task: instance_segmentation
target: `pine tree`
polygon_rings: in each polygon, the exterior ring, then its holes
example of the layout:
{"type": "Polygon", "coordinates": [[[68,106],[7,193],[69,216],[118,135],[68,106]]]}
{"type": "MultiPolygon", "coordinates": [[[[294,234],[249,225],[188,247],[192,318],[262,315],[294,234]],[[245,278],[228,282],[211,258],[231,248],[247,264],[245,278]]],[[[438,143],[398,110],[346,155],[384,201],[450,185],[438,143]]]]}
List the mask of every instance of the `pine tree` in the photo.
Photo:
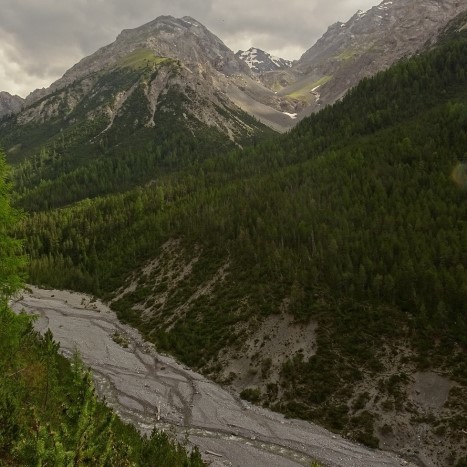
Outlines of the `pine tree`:
{"type": "Polygon", "coordinates": [[[21,268],[25,265],[25,259],[22,255],[22,244],[20,240],[13,238],[11,234],[14,227],[20,218],[20,213],[11,207],[9,195],[11,185],[7,182],[8,170],[6,165],[4,152],[0,149],[0,309],[5,308],[8,300],[11,296],[21,288],[22,284],[21,268]]]}

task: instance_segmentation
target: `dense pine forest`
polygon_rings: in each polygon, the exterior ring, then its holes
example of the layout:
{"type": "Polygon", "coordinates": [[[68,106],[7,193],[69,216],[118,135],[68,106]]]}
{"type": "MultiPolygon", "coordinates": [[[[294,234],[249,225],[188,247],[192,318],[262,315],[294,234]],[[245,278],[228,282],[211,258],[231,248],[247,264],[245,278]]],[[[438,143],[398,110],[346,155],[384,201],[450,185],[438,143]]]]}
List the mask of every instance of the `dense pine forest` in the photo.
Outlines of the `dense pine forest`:
{"type": "Polygon", "coordinates": [[[199,454],[196,450],[189,454],[166,434],[154,431],[150,438],[142,438],[134,427],[125,424],[100,401],[95,394],[91,374],[83,366],[77,354],[71,363],[58,353],[59,345],[48,330],[43,337],[33,330],[33,317],[23,314],[14,314],[8,307],[8,300],[21,288],[25,258],[21,253],[21,242],[10,237],[10,229],[18,220],[18,212],[11,208],[8,197],[9,186],[6,182],[6,168],[3,153],[0,159],[0,392],[0,465],[52,465],[57,466],[76,465],[123,466],[135,465],[200,466],[204,465],[199,454]]]}
{"type": "Polygon", "coordinates": [[[82,173],[84,187],[96,186],[95,192],[79,188],[81,178],[52,177],[39,181],[51,157],[50,147],[15,168],[14,181],[17,187],[16,203],[29,212],[16,230],[17,237],[26,239],[26,250],[30,258],[29,280],[36,284],[84,291],[109,299],[120,318],[138,327],[146,337],[187,363],[222,381],[221,350],[229,348],[241,349],[246,322],[252,333],[265,318],[286,311],[300,323],[317,322],[317,351],[309,360],[295,354],[281,367],[279,383],[271,383],[266,391],[251,387],[243,395],[292,416],[314,420],[372,446],[378,446],[377,427],[386,430],[373,410],[363,410],[368,394],[356,392],[360,383],[371,379],[381,394],[379,402],[387,413],[411,412],[401,395],[409,377],[403,368],[418,370],[433,369],[456,382],[456,391],[450,395],[450,416],[430,422],[458,449],[449,455],[453,465],[466,455],[460,432],[467,422],[467,362],[465,350],[467,343],[467,226],[466,221],[467,151],[467,32],[461,33],[448,33],[438,46],[361,82],[341,101],[308,118],[284,136],[275,136],[242,149],[190,148],[190,141],[180,138],[176,149],[164,156],[149,143],[146,152],[99,159],[82,173]],[[176,241],[184,262],[192,264],[191,274],[170,288],[167,264],[144,270],[148,262],[161,255],[167,243],[176,241]],[[116,194],[115,184],[144,172],[146,184],[116,194]],[[194,293],[220,270],[226,274],[204,294],[194,293]],[[104,169],[93,172],[98,163],[104,169]],[[135,286],[124,290],[132,280],[135,286]]]}

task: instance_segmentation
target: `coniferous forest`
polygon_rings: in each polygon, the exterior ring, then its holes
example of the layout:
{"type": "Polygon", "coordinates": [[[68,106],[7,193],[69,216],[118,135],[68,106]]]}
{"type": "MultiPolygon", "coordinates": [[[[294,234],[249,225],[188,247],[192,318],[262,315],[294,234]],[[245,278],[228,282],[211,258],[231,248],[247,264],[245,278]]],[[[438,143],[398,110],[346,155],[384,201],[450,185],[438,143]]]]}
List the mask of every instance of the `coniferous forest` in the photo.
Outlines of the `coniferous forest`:
{"type": "MultiPolygon", "coordinates": [[[[387,375],[389,356],[403,354],[402,363],[420,370],[433,369],[455,381],[457,389],[451,400],[454,415],[435,423],[453,443],[467,422],[467,362],[465,350],[467,343],[467,34],[447,33],[436,47],[364,80],[337,103],[302,121],[286,135],[269,135],[240,149],[226,144],[220,152],[215,133],[195,149],[189,137],[178,138],[176,148],[134,139],[131,153],[124,149],[104,151],[99,159],[74,169],[67,178],[54,171],[62,162],[58,140],[56,153],[49,147],[15,166],[12,178],[16,191],[13,201],[26,212],[13,232],[25,241],[29,281],[39,285],[85,291],[109,300],[121,319],[139,328],[156,345],[215,378],[223,374],[216,362],[223,348],[241,348],[243,328],[238,324],[251,322],[251,327],[286,308],[298,323],[317,322],[317,351],[310,359],[293,356],[281,367],[280,380],[261,392],[252,387],[244,396],[289,415],[313,420],[371,446],[378,446],[376,414],[346,403],[354,397],[364,405],[364,398],[354,390],[366,378],[374,380],[388,411],[409,411],[400,394],[409,376],[402,369],[387,375]],[[197,256],[193,272],[172,291],[156,272],[140,274],[135,289],[122,293],[133,273],[161,254],[166,243],[176,240],[187,263],[197,256]],[[222,268],[227,272],[221,285],[193,299],[194,291],[222,268]],[[172,318],[181,305],[185,304],[183,320],[172,318]],[[153,313],[142,317],[140,304],[153,313]],[[166,293],[163,304],[154,298],[166,293]]],[[[54,344],[50,337],[34,338],[24,318],[15,318],[20,339],[32,339],[42,359],[38,363],[38,388],[50,373],[58,385],[72,385],[86,404],[89,389],[86,375],[53,354],[53,371],[46,372],[48,349],[54,344]],[[65,380],[58,379],[56,367],[68,366],[65,380]]],[[[39,395],[37,414],[27,420],[18,412],[20,423],[38,426],[38,437],[57,416],[53,410],[46,410],[39,395]],[[53,419],[45,421],[42,412],[48,412],[53,419]]],[[[94,428],[99,434],[111,429],[110,415],[94,401],[92,405],[101,418],[94,428]]],[[[28,350],[16,354],[5,374],[15,373],[19,367],[16,359],[32,359],[28,350]]],[[[149,441],[138,441],[142,453],[149,443],[162,443],[157,434],[149,441]]],[[[15,411],[19,401],[4,396],[2,404],[10,404],[15,411]]],[[[0,442],[9,443],[13,434],[0,434],[0,442]]],[[[9,379],[4,376],[0,394],[5,395],[9,379]]],[[[65,404],[57,393],[48,403],[65,404]]],[[[137,436],[121,425],[126,436],[137,436]]],[[[57,431],[57,441],[67,446],[57,431]]],[[[461,455],[452,459],[462,465],[461,455]]]]}

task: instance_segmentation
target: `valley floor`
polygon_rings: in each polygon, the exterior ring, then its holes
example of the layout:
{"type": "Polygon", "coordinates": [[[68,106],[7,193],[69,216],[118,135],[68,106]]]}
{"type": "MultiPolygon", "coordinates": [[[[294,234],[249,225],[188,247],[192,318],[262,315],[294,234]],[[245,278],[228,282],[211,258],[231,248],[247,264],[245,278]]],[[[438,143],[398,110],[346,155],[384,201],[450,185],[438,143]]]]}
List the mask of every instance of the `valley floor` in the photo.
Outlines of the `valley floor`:
{"type": "Polygon", "coordinates": [[[314,459],[327,466],[357,467],[413,465],[391,453],[371,449],[348,441],[308,422],[285,418],[281,415],[253,406],[204,377],[177,363],[173,358],[157,353],[153,345],[144,341],[136,330],[120,323],[114,313],[101,302],[83,294],[56,290],[44,290],[32,287],[11,305],[14,310],[37,314],[36,328],[41,332],[50,327],[64,355],[72,355],[77,349],[86,364],[92,369],[99,394],[116,410],[123,419],[136,425],[141,431],[149,433],[154,425],[172,433],[181,441],[198,446],[205,460],[211,462],[211,466],[233,466],[286,467],[309,466],[314,459]]]}

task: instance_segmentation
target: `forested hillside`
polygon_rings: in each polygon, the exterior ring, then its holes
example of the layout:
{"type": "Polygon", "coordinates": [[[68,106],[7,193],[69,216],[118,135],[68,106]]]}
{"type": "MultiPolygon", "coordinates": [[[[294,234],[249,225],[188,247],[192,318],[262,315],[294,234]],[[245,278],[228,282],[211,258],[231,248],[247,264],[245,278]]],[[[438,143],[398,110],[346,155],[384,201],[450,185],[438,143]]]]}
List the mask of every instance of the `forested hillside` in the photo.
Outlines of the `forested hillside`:
{"type": "MultiPolygon", "coordinates": [[[[214,378],[244,387],[243,396],[294,416],[315,420],[360,441],[403,451],[406,441],[420,436],[415,427],[421,423],[427,427],[417,453],[406,454],[438,460],[439,465],[465,465],[466,441],[461,431],[467,422],[466,304],[467,300],[466,158],[467,154],[467,40],[464,32],[451,31],[439,46],[360,83],[342,101],[305,120],[287,135],[226,154],[213,152],[159,178],[157,183],[54,210],[40,210],[46,207],[23,191],[18,203],[40,211],[26,217],[18,234],[27,237],[31,280],[37,284],[88,291],[109,299],[121,318],[137,326],[151,341],[214,378]],[[283,360],[261,354],[261,341],[250,363],[251,379],[230,369],[229,364],[247,352],[244,341],[254,337],[269,318],[289,314],[300,324],[317,323],[315,350],[311,356],[299,351],[283,360]],[[447,382],[448,394],[440,407],[426,407],[415,397],[417,377],[430,371],[447,382]]],[[[275,337],[267,335],[262,346],[275,337]]]]}
{"type": "Polygon", "coordinates": [[[138,49],[122,58],[110,68],[105,68],[52,93],[18,113],[0,120],[0,144],[6,152],[8,161],[16,166],[16,195],[20,197],[18,204],[29,211],[51,209],[100,195],[121,192],[145,183],[156,183],[165,174],[180,170],[221,151],[228,151],[272,134],[271,130],[235,106],[218,92],[208,89],[214,96],[208,95],[197,78],[176,60],[155,56],[150,50],[138,49]]]}
{"type": "Polygon", "coordinates": [[[154,431],[150,438],[142,438],[134,427],[123,423],[96,397],[91,376],[81,363],[77,354],[71,363],[58,353],[59,348],[50,331],[41,336],[33,330],[33,317],[24,314],[16,315],[8,307],[8,301],[21,287],[21,272],[24,268],[24,258],[21,254],[21,242],[10,237],[11,229],[18,220],[18,213],[9,205],[4,154],[0,153],[0,386],[0,464],[9,466],[50,465],[58,466],[73,465],[125,466],[132,465],[204,466],[199,454],[196,450],[191,454],[163,433],[154,431]]]}

